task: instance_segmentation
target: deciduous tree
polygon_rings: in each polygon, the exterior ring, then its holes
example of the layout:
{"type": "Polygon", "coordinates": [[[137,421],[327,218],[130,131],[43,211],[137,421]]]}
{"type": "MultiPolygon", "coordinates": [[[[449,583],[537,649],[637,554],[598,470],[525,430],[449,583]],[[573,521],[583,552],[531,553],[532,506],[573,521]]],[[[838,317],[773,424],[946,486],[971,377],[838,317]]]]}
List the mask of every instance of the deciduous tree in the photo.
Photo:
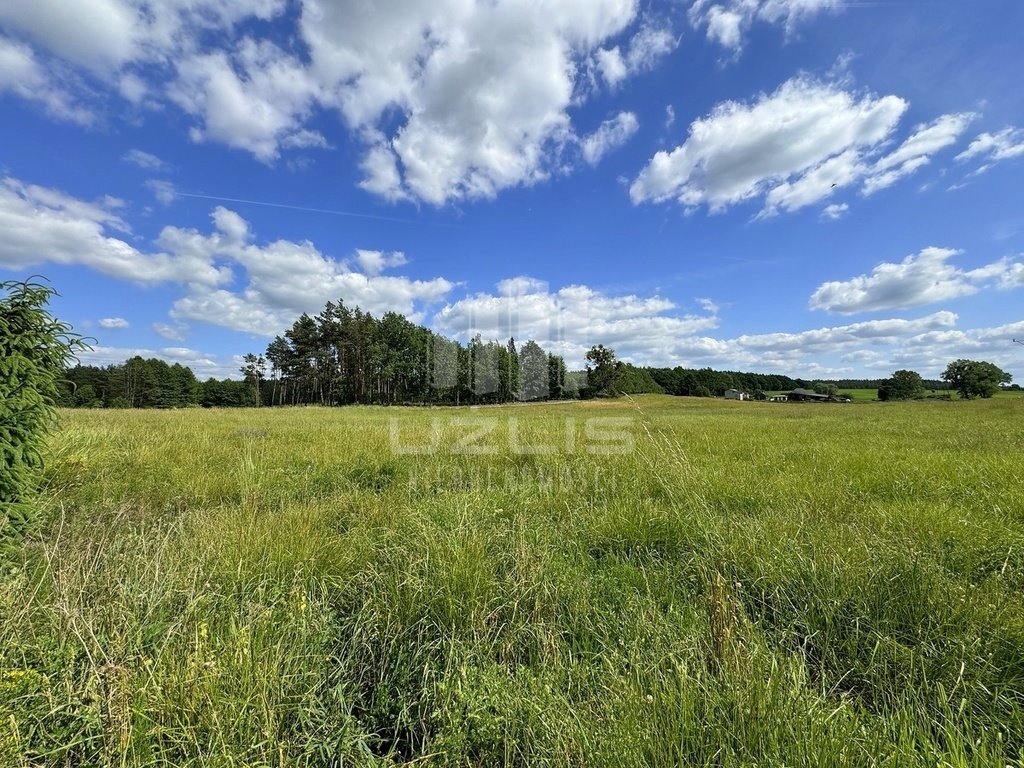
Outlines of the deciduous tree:
{"type": "Polygon", "coordinates": [[[963,359],[959,359],[950,363],[941,375],[942,379],[946,381],[966,399],[974,397],[990,398],[999,391],[1003,384],[1009,384],[1012,380],[1012,376],[991,363],[984,361],[975,361],[963,359]]]}

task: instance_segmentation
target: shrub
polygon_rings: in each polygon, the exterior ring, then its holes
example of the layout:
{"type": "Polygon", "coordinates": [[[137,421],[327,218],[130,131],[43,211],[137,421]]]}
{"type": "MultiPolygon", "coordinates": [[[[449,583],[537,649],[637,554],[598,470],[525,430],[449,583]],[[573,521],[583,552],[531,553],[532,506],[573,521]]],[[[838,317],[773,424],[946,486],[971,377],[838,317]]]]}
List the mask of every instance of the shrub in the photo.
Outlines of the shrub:
{"type": "Polygon", "coordinates": [[[79,337],[72,333],[70,326],[53,318],[45,307],[55,291],[51,288],[34,282],[0,282],[0,554],[9,549],[24,533],[31,521],[32,509],[27,503],[36,487],[42,466],[46,434],[54,417],[58,380],[75,351],[85,346],[79,337]]]}

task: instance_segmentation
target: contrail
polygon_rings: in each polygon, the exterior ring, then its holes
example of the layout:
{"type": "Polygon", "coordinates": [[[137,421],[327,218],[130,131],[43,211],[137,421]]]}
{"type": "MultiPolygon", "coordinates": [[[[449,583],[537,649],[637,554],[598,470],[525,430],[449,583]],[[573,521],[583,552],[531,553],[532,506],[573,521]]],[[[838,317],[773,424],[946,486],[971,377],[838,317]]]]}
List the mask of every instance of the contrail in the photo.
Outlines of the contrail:
{"type": "Polygon", "coordinates": [[[424,222],[412,219],[328,209],[292,205],[272,202],[183,192],[176,190],[174,194],[181,197],[247,204],[293,210],[356,218],[416,224],[429,223],[442,226],[454,226],[446,224],[439,224],[435,222],[424,222]]]}

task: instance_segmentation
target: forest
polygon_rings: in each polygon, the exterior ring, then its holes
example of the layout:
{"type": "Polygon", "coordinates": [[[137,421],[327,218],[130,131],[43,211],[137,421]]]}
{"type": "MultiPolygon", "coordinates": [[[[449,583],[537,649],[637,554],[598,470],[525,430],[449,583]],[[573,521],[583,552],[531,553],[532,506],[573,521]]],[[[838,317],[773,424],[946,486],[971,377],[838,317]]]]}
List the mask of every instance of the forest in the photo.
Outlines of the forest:
{"type": "Polygon", "coordinates": [[[577,397],[578,376],[569,381],[564,360],[530,339],[518,349],[514,338],[503,344],[476,336],[466,345],[443,337],[393,311],[380,317],[330,301],[316,317],[304,313],[261,354],[245,354],[240,372],[243,379],[209,379],[201,383],[187,366],[137,356],[122,364],[103,367],[79,365],[69,370],[60,386],[59,403],[67,407],[209,407],[372,404],[482,404],[577,397]]]}

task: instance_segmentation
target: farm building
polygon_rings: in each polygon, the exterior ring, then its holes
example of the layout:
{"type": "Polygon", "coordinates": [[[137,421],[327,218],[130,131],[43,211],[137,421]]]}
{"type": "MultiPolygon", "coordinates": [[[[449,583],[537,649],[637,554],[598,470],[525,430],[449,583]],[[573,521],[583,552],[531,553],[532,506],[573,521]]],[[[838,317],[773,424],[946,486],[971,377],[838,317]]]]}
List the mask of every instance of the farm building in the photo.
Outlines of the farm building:
{"type": "Polygon", "coordinates": [[[750,399],[749,395],[745,392],[739,390],[733,389],[726,390],[724,395],[725,399],[740,400],[748,400],[750,399]]]}
{"type": "Polygon", "coordinates": [[[823,402],[829,401],[830,397],[825,394],[820,394],[808,389],[796,388],[788,396],[788,401],[800,401],[823,402]]]}

